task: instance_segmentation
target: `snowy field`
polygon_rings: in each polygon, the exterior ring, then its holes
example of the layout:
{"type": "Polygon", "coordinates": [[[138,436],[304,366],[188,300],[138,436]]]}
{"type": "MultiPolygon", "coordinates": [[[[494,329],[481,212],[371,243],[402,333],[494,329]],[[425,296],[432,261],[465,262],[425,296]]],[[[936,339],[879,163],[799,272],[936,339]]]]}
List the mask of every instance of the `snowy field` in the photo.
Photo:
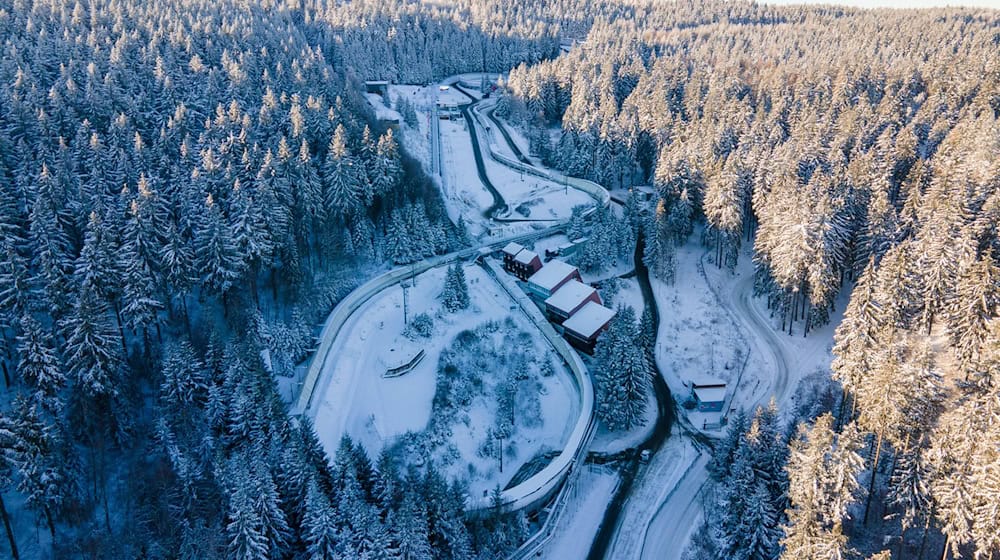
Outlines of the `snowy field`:
{"type": "MultiPolygon", "coordinates": [[[[443,312],[437,297],[444,282],[446,268],[433,269],[419,276],[407,295],[409,318],[427,312],[434,320],[433,334],[429,339],[417,338],[415,342],[404,336],[402,287],[395,286],[376,296],[344,326],[333,350],[339,358],[328,363],[317,391],[317,403],[313,410],[315,426],[323,447],[332,454],[345,434],[361,442],[372,456],[408,432],[421,432],[428,426],[435,394],[438,365],[441,353],[461,331],[474,328],[488,320],[503,321],[509,317],[519,330],[531,333],[533,328],[520,311],[512,311],[512,301],[492,279],[478,266],[465,266],[471,301],[471,308],[455,313],[443,312]],[[426,357],[410,372],[397,378],[382,378],[386,369],[408,362],[422,348],[426,357]]],[[[505,486],[520,465],[544,450],[560,450],[579,412],[575,390],[570,374],[538,337],[525,343],[534,346],[533,352],[554,369],[555,375],[540,378],[541,426],[518,426],[514,440],[517,453],[505,454],[503,474],[498,472],[496,459],[480,457],[477,452],[492,418],[491,404],[477,398],[452,429],[451,439],[444,446],[452,457],[430,457],[437,462],[447,463],[446,472],[456,478],[469,479],[471,495],[476,496],[498,484],[505,486]]]]}
{"type": "Polygon", "coordinates": [[[474,153],[465,122],[463,118],[457,121],[445,120],[440,121],[443,176],[442,193],[449,208],[449,214],[455,213],[454,219],[461,215],[470,227],[470,233],[477,236],[482,234],[489,221],[483,214],[493,203],[493,197],[480,180],[476,170],[474,153]]]}
{"type": "MultiPolygon", "coordinates": [[[[564,220],[569,218],[572,208],[577,205],[594,203],[589,195],[576,189],[533,175],[516,171],[491,159],[488,154],[484,153],[484,162],[488,176],[511,210],[509,218],[540,220],[564,220]]],[[[479,180],[471,145],[470,133],[464,119],[452,121],[442,121],[440,129],[442,136],[443,166],[447,171],[448,190],[456,190],[455,184],[464,182],[475,183],[485,191],[479,180]]]]}
{"type": "Polygon", "coordinates": [[[373,93],[366,93],[365,95],[377,118],[381,120],[390,119],[395,119],[401,123],[402,119],[401,115],[393,108],[394,98],[391,94],[387,100],[380,95],[373,93]],[[386,101],[389,101],[389,106],[385,105],[386,101]]]}

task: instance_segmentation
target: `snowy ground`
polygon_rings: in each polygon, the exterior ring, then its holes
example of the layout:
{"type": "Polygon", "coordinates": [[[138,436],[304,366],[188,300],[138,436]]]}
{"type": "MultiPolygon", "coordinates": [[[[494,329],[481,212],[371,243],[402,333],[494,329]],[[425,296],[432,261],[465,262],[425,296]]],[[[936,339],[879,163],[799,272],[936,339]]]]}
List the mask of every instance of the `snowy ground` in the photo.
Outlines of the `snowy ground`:
{"type": "MultiPolygon", "coordinates": [[[[729,383],[730,395],[750,347],[739,325],[720,303],[706,284],[698,268],[705,250],[695,240],[700,236],[696,233],[688,243],[677,250],[677,264],[675,281],[671,286],[655,278],[650,279],[660,314],[660,322],[655,355],[659,368],[679,405],[691,396],[690,382],[709,376],[721,379],[729,383]]],[[[770,364],[760,352],[751,351],[744,378],[740,380],[741,392],[748,382],[755,384],[759,375],[770,371],[770,364]]],[[[678,407],[685,412],[693,425],[700,428],[707,422],[718,422],[721,415],[717,413],[703,413],[678,407]]]]}
{"type": "Polygon", "coordinates": [[[389,107],[385,104],[387,100],[378,94],[372,93],[366,93],[365,95],[377,118],[381,120],[390,119],[395,119],[401,123],[402,119],[401,115],[393,108],[394,98],[391,94],[388,99],[389,107]]]}
{"type": "MultiPolygon", "coordinates": [[[[753,297],[753,269],[749,247],[745,247],[736,270],[718,269],[706,256],[706,250],[696,243],[690,242],[677,250],[677,279],[672,287],[655,280],[653,284],[661,319],[657,342],[656,359],[676,398],[681,402],[689,392],[685,382],[707,373],[730,381],[729,396],[733,409],[752,410],[774,398],[786,419],[797,404],[800,382],[810,374],[828,369],[831,360],[832,336],[849,296],[846,289],[838,300],[830,324],[802,337],[801,323],[796,326],[797,337],[781,333],[778,318],[771,318],[764,299],[753,297]],[[746,359],[746,366],[741,376],[741,359],[746,359]]],[[[613,558],[679,559],[699,521],[702,509],[698,496],[707,479],[707,453],[701,452],[684,459],[691,467],[678,482],[665,485],[671,492],[654,501],[658,506],[652,518],[641,514],[648,510],[641,498],[627,505],[613,558]],[[648,527],[641,537],[630,532],[633,526],[648,527]],[[634,509],[640,512],[632,523],[626,521],[634,509]],[[643,543],[637,555],[635,542],[643,543]]],[[[679,408],[680,430],[699,429],[718,415],[703,414],[679,408]]],[[[670,439],[691,442],[681,434],[670,439]]],[[[653,464],[661,460],[662,451],[654,457],[653,464]]],[[[642,480],[645,485],[651,479],[646,475],[642,480]]]]}
{"type": "Polygon", "coordinates": [[[644,419],[642,424],[626,432],[616,432],[608,431],[604,425],[599,422],[597,431],[591,443],[589,451],[612,455],[627,449],[638,446],[651,435],[655,426],[655,421],[657,413],[657,404],[655,395],[651,390],[648,395],[644,419]]]}
{"type": "Polygon", "coordinates": [[[474,152],[469,137],[466,123],[464,119],[456,121],[443,119],[440,124],[442,153],[442,164],[444,175],[442,192],[449,207],[449,213],[455,212],[454,220],[461,215],[470,227],[470,233],[479,236],[486,227],[487,219],[482,215],[493,203],[493,197],[479,179],[475,164],[474,152]]]}
{"type": "MultiPolygon", "coordinates": [[[[432,408],[440,353],[460,331],[473,328],[489,319],[500,320],[511,316],[521,330],[533,333],[533,328],[523,314],[511,310],[512,303],[499,286],[479,267],[468,265],[465,269],[472,303],[468,310],[452,314],[442,313],[437,298],[444,280],[445,268],[433,269],[419,276],[407,295],[409,318],[424,311],[435,318],[434,334],[431,339],[414,342],[403,336],[403,288],[395,286],[378,295],[352,316],[339,335],[334,350],[340,358],[327,364],[312,412],[319,439],[328,452],[333,453],[344,434],[362,443],[372,456],[407,431],[421,432],[427,425],[432,408]],[[427,355],[414,370],[400,377],[388,379],[381,377],[386,369],[406,362],[422,347],[427,355]]],[[[451,442],[461,457],[447,469],[452,477],[470,478],[470,493],[474,496],[499,484],[505,486],[520,465],[542,450],[561,448],[579,412],[575,390],[568,372],[539,340],[535,351],[546,354],[557,374],[543,379],[542,401],[543,425],[536,429],[518,427],[517,457],[505,456],[504,474],[497,473],[495,460],[478,457],[476,451],[486,429],[483,404],[476,401],[468,416],[468,425],[456,425],[451,442]]]]}
{"type": "Polygon", "coordinates": [[[635,310],[637,318],[641,317],[645,305],[640,285],[638,281],[635,277],[617,279],[618,288],[617,292],[610,301],[605,301],[605,305],[612,308],[616,308],[619,306],[627,306],[631,307],[635,310]]]}
{"type": "MultiPolygon", "coordinates": [[[[541,220],[568,220],[573,206],[593,203],[593,199],[582,191],[533,175],[516,171],[491,159],[488,154],[483,154],[487,175],[511,209],[510,218],[541,220]]],[[[473,157],[467,122],[461,120],[441,122],[442,146],[444,162],[443,166],[449,175],[445,181],[450,190],[454,190],[456,183],[469,182],[479,183],[475,162],[473,157]]]]}
{"type": "Polygon", "coordinates": [[[619,475],[615,470],[590,464],[581,472],[572,489],[573,494],[565,505],[562,516],[554,528],[553,538],[543,549],[542,557],[551,560],[576,559],[586,558],[602,520],[607,503],[611,500],[619,481],[619,475]]]}

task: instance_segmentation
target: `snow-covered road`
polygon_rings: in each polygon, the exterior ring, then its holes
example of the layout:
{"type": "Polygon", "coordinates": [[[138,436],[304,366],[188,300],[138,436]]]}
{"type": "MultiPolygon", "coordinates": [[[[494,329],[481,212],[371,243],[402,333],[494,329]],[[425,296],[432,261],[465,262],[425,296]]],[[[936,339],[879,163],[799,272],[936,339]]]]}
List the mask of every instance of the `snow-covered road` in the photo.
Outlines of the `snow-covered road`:
{"type": "MultiPolygon", "coordinates": [[[[753,301],[754,276],[745,266],[740,274],[719,293],[706,274],[701,277],[725,310],[743,328],[753,351],[763,358],[770,372],[761,372],[763,381],[770,385],[756,401],[746,407],[752,409],[765,404],[773,397],[780,403],[789,398],[790,378],[790,365],[797,362],[788,341],[784,341],[753,301]]],[[[693,532],[697,527],[702,515],[702,504],[699,498],[708,481],[706,466],[710,457],[710,450],[701,450],[691,463],[684,475],[662,501],[649,521],[643,539],[640,558],[671,560],[680,558],[693,532]]],[[[676,437],[689,437],[698,431],[686,420],[685,413],[681,409],[678,420],[681,431],[676,437]]]]}
{"type": "Polygon", "coordinates": [[[771,325],[769,319],[763,317],[757,307],[751,300],[753,294],[754,278],[752,274],[746,274],[734,283],[723,303],[734,318],[741,322],[750,335],[751,343],[759,352],[765,352],[774,368],[774,375],[771,381],[771,389],[749,409],[754,409],[758,406],[766,405],[772,396],[778,402],[785,401],[789,388],[789,365],[792,361],[789,354],[789,350],[771,325]]]}
{"type": "Polygon", "coordinates": [[[708,452],[699,453],[683,475],[661,504],[646,529],[640,555],[641,559],[670,560],[680,559],[692,532],[696,527],[702,516],[701,492],[707,481],[707,466],[709,458],[708,452]]]}

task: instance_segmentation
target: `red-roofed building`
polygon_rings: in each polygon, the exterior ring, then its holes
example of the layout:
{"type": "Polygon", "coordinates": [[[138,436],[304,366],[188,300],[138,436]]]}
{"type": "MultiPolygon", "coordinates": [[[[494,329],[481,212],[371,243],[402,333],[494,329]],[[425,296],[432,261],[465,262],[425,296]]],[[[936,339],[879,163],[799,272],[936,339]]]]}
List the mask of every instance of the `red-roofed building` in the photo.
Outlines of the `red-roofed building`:
{"type": "Polygon", "coordinates": [[[605,331],[616,312],[598,303],[589,301],[570,317],[563,322],[564,336],[570,343],[588,354],[592,354],[597,340],[600,334],[605,331]]]}

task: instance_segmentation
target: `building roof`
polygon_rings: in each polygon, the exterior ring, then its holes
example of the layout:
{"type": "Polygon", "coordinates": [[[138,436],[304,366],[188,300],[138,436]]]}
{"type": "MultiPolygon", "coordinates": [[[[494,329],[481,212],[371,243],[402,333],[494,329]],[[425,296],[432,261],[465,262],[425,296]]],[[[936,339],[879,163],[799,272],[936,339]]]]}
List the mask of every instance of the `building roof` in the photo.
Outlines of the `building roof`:
{"type": "Polygon", "coordinates": [[[725,401],[726,389],[725,385],[721,386],[701,387],[696,386],[693,390],[695,396],[699,402],[721,402],[725,401]]]}
{"type": "Polygon", "coordinates": [[[502,252],[511,256],[515,256],[525,248],[519,244],[515,242],[509,242],[502,250],[502,252]]]}
{"type": "Polygon", "coordinates": [[[705,374],[701,375],[696,375],[689,379],[690,382],[693,388],[702,387],[718,386],[720,385],[725,386],[727,382],[722,379],[705,374]]]}
{"type": "Polygon", "coordinates": [[[389,81],[383,80],[369,80],[364,82],[367,85],[380,85],[378,86],[385,85],[389,85],[389,81]]]}
{"type": "Polygon", "coordinates": [[[539,256],[534,252],[527,249],[524,249],[516,254],[515,261],[519,263],[527,265],[531,263],[535,259],[539,256]]]}
{"type": "Polygon", "coordinates": [[[560,260],[554,259],[545,264],[542,268],[528,279],[528,282],[546,290],[551,290],[576,272],[577,268],[560,260]]]}
{"type": "Polygon", "coordinates": [[[564,322],[563,327],[588,339],[592,337],[610,321],[616,313],[615,311],[591,301],[586,304],[564,322]]]}
{"type": "Polygon", "coordinates": [[[546,304],[551,307],[564,312],[568,314],[591,296],[596,290],[592,287],[577,280],[573,280],[565,284],[561,287],[551,296],[545,300],[546,304]]]}

